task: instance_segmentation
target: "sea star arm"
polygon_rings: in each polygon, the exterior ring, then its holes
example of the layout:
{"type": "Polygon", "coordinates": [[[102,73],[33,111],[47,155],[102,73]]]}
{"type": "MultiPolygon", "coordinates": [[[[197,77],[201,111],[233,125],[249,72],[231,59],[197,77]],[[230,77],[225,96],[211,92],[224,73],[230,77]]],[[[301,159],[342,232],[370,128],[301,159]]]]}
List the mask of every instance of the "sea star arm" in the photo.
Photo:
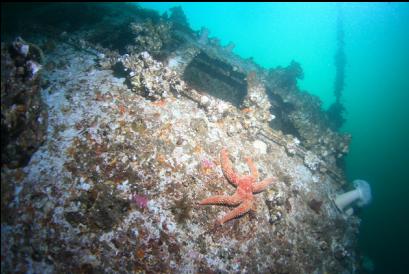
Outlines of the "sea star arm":
{"type": "Polygon", "coordinates": [[[257,180],[259,176],[258,171],[254,163],[250,157],[246,157],[245,159],[249,168],[251,172],[251,176],[256,180],[257,180]]]}
{"type": "Polygon", "coordinates": [[[242,215],[246,213],[252,208],[252,204],[253,204],[251,200],[245,200],[241,205],[231,211],[227,214],[220,220],[220,224],[223,224],[228,221],[232,219],[242,215]]]}
{"type": "Polygon", "coordinates": [[[253,184],[253,193],[255,193],[260,192],[264,190],[273,182],[275,178],[273,177],[265,179],[259,183],[253,184]]]}
{"type": "Polygon", "coordinates": [[[231,161],[229,160],[228,153],[226,148],[223,148],[221,152],[220,159],[221,157],[221,164],[223,172],[225,176],[230,182],[236,186],[238,186],[238,183],[239,179],[232,167],[231,161]]]}
{"type": "Polygon", "coordinates": [[[232,195],[234,196],[229,196],[219,195],[210,197],[205,199],[198,203],[201,205],[210,205],[208,204],[224,205],[235,206],[239,204],[243,200],[236,194],[232,195]]]}

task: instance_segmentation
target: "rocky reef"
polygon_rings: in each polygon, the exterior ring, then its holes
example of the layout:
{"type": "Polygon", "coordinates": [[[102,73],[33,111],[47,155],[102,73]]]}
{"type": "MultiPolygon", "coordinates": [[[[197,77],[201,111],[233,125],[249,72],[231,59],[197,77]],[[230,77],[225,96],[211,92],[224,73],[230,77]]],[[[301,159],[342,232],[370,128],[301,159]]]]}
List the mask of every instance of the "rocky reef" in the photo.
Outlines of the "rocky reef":
{"type": "MultiPolygon", "coordinates": [[[[37,31],[29,38],[44,50],[43,85],[37,88],[48,108],[47,138],[25,165],[17,168],[2,165],[1,174],[1,272],[80,273],[153,273],[354,273],[359,266],[355,246],[360,220],[357,216],[345,216],[334,206],[333,197],[342,191],[345,179],[339,160],[348,152],[349,136],[331,130],[318,98],[298,89],[296,82],[302,75],[301,67],[295,61],[287,67],[267,70],[234,54],[231,46],[223,47],[205,31],[196,32],[191,30],[180,8],[173,9],[174,14],[163,16],[136,6],[113,6],[102,20],[115,22],[119,32],[129,34],[129,39],[120,43],[97,43],[93,38],[100,32],[98,19],[78,28],[66,28],[41,22],[31,25],[37,31]],[[252,156],[261,178],[276,177],[274,183],[262,193],[256,194],[254,210],[221,226],[215,221],[232,209],[219,206],[199,206],[198,201],[216,195],[232,195],[235,190],[223,176],[219,155],[223,147],[228,148],[234,168],[239,174],[246,174],[245,156],[252,156]],[[117,10],[123,10],[125,19],[117,19],[117,10]]],[[[3,49],[2,45],[2,105],[3,101],[3,49]]],[[[17,90],[21,90],[26,84],[20,80],[17,90]]]]}
{"type": "Polygon", "coordinates": [[[21,37],[17,37],[12,43],[1,43],[1,164],[8,167],[13,168],[25,166],[29,161],[32,155],[44,141],[47,127],[47,112],[42,100],[40,90],[40,79],[39,75],[41,68],[42,52],[36,45],[25,42],[21,37]]]}

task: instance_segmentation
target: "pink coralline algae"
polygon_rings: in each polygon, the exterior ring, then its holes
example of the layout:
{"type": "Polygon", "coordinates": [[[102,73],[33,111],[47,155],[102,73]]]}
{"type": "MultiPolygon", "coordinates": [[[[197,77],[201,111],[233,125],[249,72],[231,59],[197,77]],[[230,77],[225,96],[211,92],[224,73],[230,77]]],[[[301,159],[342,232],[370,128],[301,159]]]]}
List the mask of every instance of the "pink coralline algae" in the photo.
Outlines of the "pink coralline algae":
{"type": "Polygon", "coordinates": [[[207,169],[212,168],[215,166],[213,162],[212,161],[207,159],[203,159],[201,163],[202,167],[207,169]]]}
{"type": "Polygon", "coordinates": [[[207,159],[203,159],[201,162],[201,168],[202,172],[204,172],[206,174],[210,172],[215,166],[215,165],[211,160],[207,159]]]}
{"type": "Polygon", "coordinates": [[[147,208],[148,200],[148,198],[144,196],[142,196],[138,194],[133,194],[132,197],[132,202],[134,202],[138,207],[144,209],[142,208],[147,208]]]}

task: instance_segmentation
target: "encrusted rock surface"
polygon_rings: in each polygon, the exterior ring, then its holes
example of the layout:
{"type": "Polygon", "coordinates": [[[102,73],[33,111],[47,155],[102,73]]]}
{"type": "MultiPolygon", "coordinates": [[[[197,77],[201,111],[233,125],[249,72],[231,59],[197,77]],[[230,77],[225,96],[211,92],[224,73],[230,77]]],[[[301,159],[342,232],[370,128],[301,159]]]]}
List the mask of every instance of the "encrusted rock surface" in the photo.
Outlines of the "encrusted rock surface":
{"type": "MultiPolygon", "coordinates": [[[[172,94],[158,101],[152,101],[132,91],[124,84],[126,78],[114,78],[111,71],[97,69],[91,55],[82,54],[62,45],[53,52],[53,60],[67,62],[69,69],[55,69],[45,76],[52,85],[42,91],[50,110],[48,140],[34,156],[27,167],[15,170],[2,169],[2,189],[6,190],[2,206],[3,217],[2,236],[3,269],[23,270],[30,266],[38,270],[56,272],[66,269],[77,271],[88,269],[110,272],[119,270],[130,272],[139,270],[154,271],[200,272],[207,270],[256,272],[263,271],[302,273],[327,270],[341,273],[352,267],[354,260],[353,244],[357,226],[355,216],[346,221],[336,210],[330,198],[337,190],[336,183],[325,173],[316,173],[315,162],[311,162],[309,154],[305,160],[287,153],[286,148],[268,140],[260,140],[256,133],[246,126],[250,119],[243,117],[241,110],[216,98],[206,97],[212,105],[228,105],[228,110],[222,116],[216,108],[207,108],[183,96],[176,98],[172,94]],[[246,173],[243,157],[251,154],[263,177],[275,175],[280,179],[264,193],[257,195],[257,211],[219,227],[213,222],[230,209],[223,207],[199,207],[195,204],[202,198],[215,194],[232,194],[235,190],[228,185],[220,170],[219,153],[224,145],[230,149],[235,166],[240,173],[246,173]],[[313,198],[322,202],[319,212],[312,210],[310,205],[313,198]],[[340,247],[347,251],[342,258],[335,257],[335,253],[340,247]],[[146,198],[147,202],[135,202],[135,195],[146,198]]],[[[187,93],[192,92],[187,86],[180,89],[187,93]]],[[[166,78],[166,69],[161,69],[161,76],[166,78]]]]}
{"type": "MultiPolygon", "coordinates": [[[[48,62],[44,66],[43,77],[48,84],[41,90],[49,115],[46,141],[31,158],[27,166],[14,169],[1,167],[1,239],[1,272],[76,273],[90,272],[113,273],[158,272],[179,273],[354,273],[357,267],[356,241],[360,220],[355,216],[345,216],[338,212],[332,199],[341,189],[344,177],[335,159],[343,150],[334,144],[341,135],[329,130],[321,142],[309,143],[309,139],[326,130],[324,118],[311,119],[310,113],[321,114],[311,96],[299,93],[294,82],[299,72],[295,64],[289,74],[279,68],[273,76],[248,60],[243,60],[213,42],[179,33],[185,43],[161,61],[157,60],[146,50],[123,55],[87,42],[79,47],[62,42],[46,53],[48,62]],[[248,172],[244,157],[252,156],[262,179],[273,176],[279,178],[266,191],[255,195],[256,209],[219,227],[215,221],[231,209],[220,206],[197,206],[201,199],[218,194],[232,195],[235,188],[228,184],[221,171],[219,155],[223,146],[228,148],[234,168],[242,175],[248,172]],[[199,88],[204,83],[190,83],[185,71],[197,56],[196,62],[207,62],[206,71],[196,66],[197,77],[204,73],[215,81],[210,83],[216,87],[228,85],[232,95],[244,86],[245,93],[240,102],[224,100],[199,88]],[[305,115],[303,122],[294,123],[292,129],[284,128],[284,121],[296,121],[283,115],[296,115],[305,115]],[[316,128],[305,129],[317,123],[316,128]]],[[[80,37],[82,33],[72,33],[63,38],[70,42],[80,37]]],[[[178,31],[186,27],[181,20],[178,31]]]]}
{"type": "Polygon", "coordinates": [[[21,167],[27,164],[33,154],[45,139],[47,124],[47,112],[41,98],[39,70],[40,72],[42,66],[38,63],[41,59],[39,55],[34,55],[39,52],[30,44],[18,37],[11,43],[1,43],[1,165],[6,165],[11,168],[21,167]]]}
{"type": "Polygon", "coordinates": [[[137,51],[135,52],[148,51],[152,54],[158,54],[164,45],[169,43],[171,39],[170,35],[170,31],[172,24],[161,21],[154,25],[150,19],[145,22],[141,23],[131,23],[130,27],[132,32],[135,36],[134,42],[134,46],[129,46],[129,52],[137,51]]]}

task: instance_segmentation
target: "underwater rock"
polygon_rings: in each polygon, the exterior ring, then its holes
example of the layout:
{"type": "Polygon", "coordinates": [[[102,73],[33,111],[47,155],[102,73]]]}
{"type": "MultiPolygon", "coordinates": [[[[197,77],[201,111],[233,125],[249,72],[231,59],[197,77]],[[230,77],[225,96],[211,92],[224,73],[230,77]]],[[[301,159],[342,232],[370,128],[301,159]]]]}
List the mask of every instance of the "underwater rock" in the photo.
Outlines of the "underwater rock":
{"type": "Polygon", "coordinates": [[[227,53],[231,53],[235,47],[235,44],[233,42],[229,42],[225,47],[226,48],[224,48],[227,53]]]}
{"type": "Polygon", "coordinates": [[[322,201],[319,201],[315,199],[311,199],[308,203],[309,207],[313,210],[315,211],[315,213],[319,214],[320,212],[320,210],[322,205],[322,201]]]}
{"type": "MultiPolygon", "coordinates": [[[[342,134],[334,131],[330,128],[331,124],[322,110],[319,98],[305,92],[300,92],[296,86],[296,79],[301,78],[303,74],[301,69],[296,62],[292,62],[287,68],[270,69],[266,79],[266,86],[270,97],[275,100],[281,98],[278,105],[272,103],[272,105],[283,109],[286,116],[286,124],[290,123],[292,128],[291,133],[300,140],[304,147],[311,150],[331,165],[337,165],[337,160],[347,154],[351,137],[349,134],[342,134]]],[[[281,120],[280,116],[277,120],[281,120]]]]}
{"type": "Polygon", "coordinates": [[[76,200],[72,201],[65,209],[65,217],[67,221],[73,225],[83,225],[83,231],[87,230],[96,231],[102,230],[106,231],[110,229],[120,221],[129,208],[129,202],[119,198],[113,193],[109,186],[102,184],[95,185],[95,187],[84,193],[76,200]]]}
{"type": "Polygon", "coordinates": [[[31,59],[30,46],[22,39],[19,36],[11,45],[1,44],[1,132],[1,163],[13,168],[15,168],[27,165],[32,155],[44,141],[46,137],[47,121],[47,110],[41,98],[39,73],[41,66],[35,61],[31,59]]]}
{"type": "Polygon", "coordinates": [[[29,45],[23,41],[21,37],[17,37],[12,43],[12,46],[16,53],[21,56],[25,58],[27,57],[29,50],[29,45]]]}
{"type": "Polygon", "coordinates": [[[39,47],[35,44],[27,42],[24,40],[19,36],[14,39],[14,40],[11,45],[11,49],[10,53],[11,53],[13,58],[15,58],[17,62],[21,62],[22,61],[18,59],[21,57],[31,62],[35,62],[44,63],[44,57],[45,59],[43,52],[40,47],[39,47]]]}
{"type": "Polygon", "coordinates": [[[176,6],[171,8],[170,9],[170,14],[169,19],[176,27],[181,29],[184,30],[190,30],[189,24],[186,16],[181,6],[176,6]]]}
{"type": "Polygon", "coordinates": [[[125,73],[127,73],[127,78],[133,90],[138,93],[153,100],[160,100],[169,97],[171,93],[179,94],[180,90],[184,88],[185,85],[183,81],[179,79],[178,75],[173,71],[166,67],[160,62],[154,60],[147,51],[141,53],[136,55],[123,55],[118,61],[122,66],[125,73]]]}
{"type": "Polygon", "coordinates": [[[287,88],[288,87],[295,87],[297,79],[303,79],[304,76],[303,71],[300,64],[292,59],[291,64],[284,68],[279,67],[275,69],[271,69],[269,72],[269,77],[280,79],[277,82],[278,86],[287,88]]]}
{"type": "MultiPolygon", "coordinates": [[[[108,20],[119,20],[117,10],[98,23],[90,23],[81,30],[68,32],[61,28],[59,33],[64,33],[47,57],[56,64],[41,76],[49,83],[39,88],[49,109],[48,137],[24,169],[2,168],[2,258],[1,267],[6,271],[48,273],[71,272],[174,273],[229,272],[320,273],[324,270],[331,273],[350,273],[356,269],[356,240],[360,219],[356,216],[343,217],[330,198],[339,193],[339,184],[346,180],[335,158],[347,152],[347,144],[340,144],[341,134],[328,130],[317,98],[297,90],[296,80],[302,73],[295,63],[286,70],[278,68],[271,74],[249,59],[245,60],[221,47],[217,40],[207,41],[180,28],[171,31],[171,38],[180,37],[179,43],[164,43],[156,28],[162,23],[165,32],[169,18],[147,11],[135,13],[133,38],[140,35],[133,52],[120,53],[107,37],[103,44],[88,40],[95,28],[108,20]],[[249,214],[233,219],[221,226],[214,225],[214,221],[225,215],[230,209],[211,206],[198,207],[196,202],[207,197],[234,193],[234,186],[229,185],[222,171],[219,154],[223,147],[229,148],[231,162],[237,174],[246,174],[245,156],[251,156],[257,164],[258,178],[278,177],[270,187],[258,195],[249,214]]],[[[33,79],[26,78],[25,59],[17,66],[11,57],[2,56],[2,74],[30,83],[39,77],[38,72],[33,79]],[[11,69],[3,70],[8,61],[11,69]]],[[[180,23],[188,28],[181,17],[180,23]]]]}
{"type": "Polygon", "coordinates": [[[251,116],[258,121],[262,122],[267,123],[274,119],[272,114],[270,112],[271,105],[267,96],[265,86],[261,83],[260,79],[257,79],[257,74],[253,71],[248,74],[246,78],[247,80],[247,94],[243,102],[243,107],[245,108],[243,111],[248,113],[251,112],[251,116]]]}
{"type": "Polygon", "coordinates": [[[320,159],[310,151],[309,151],[305,154],[304,161],[304,162],[308,168],[309,168],[313,171],[317,170],[319,167],[320,163],[320,159]]]}
{"type": "Polygon", "coordinates": [[[206,45],[208,42],[209,30],[207,28],[203,27],[202,27],[199,33],[199,37],[198,42],[201,44],[206,45]]]}
{"type": "Polygon", "coordinates": [[[172,23],[161,21],[155,24],[149,19],[142,23],[131,23],[130,28],[135,36],[134,40],[134,44],[128,47],[128,52],[135,53],[139,53],[145,51],[149,52],[153,55],[158,55],[163,47],[167,45],[171,40],[171,36],[170,31],[172,27],[172,23]]]}
{"type": "Polygon", "coordinates": [[[262,154],[266,154],[267,152],[267,144],[259,140],[257,140],[253,142],[253,146],[258,152],[258,153],[262,154]]]}

